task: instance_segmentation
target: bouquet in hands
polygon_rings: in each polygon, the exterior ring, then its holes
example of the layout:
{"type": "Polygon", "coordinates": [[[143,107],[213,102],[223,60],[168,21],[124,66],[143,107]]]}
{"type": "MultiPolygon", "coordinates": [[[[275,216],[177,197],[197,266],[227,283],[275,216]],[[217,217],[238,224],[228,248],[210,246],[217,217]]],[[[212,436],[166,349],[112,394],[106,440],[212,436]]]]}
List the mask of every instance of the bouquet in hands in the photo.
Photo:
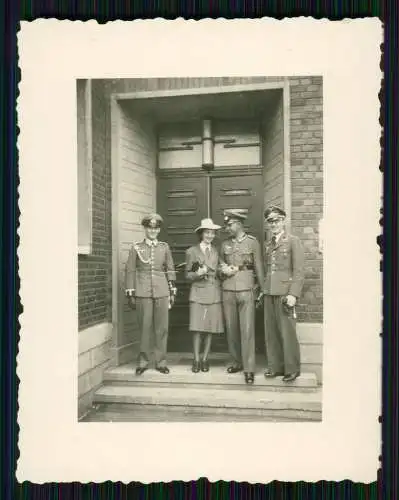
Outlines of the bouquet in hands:
{"type": "Polygon", "coordinates": [[[198,262],[194,262],[192,266],[192,270],[194,273],[195,271],[198,276],[204,278],[202,279],[207,279],[208,277],[208,272],[209,270],[207,266],[203,263],[201,263],[197,261],[198,262]]]}
{"type": "Polygon", "coordinates": [[[238,271],[238,267],[237,266],[229,265],[225,263],[221,263],[223,264],[220,264],[220,271],[225,277],[229,277],[232,276],[238,271]]]}

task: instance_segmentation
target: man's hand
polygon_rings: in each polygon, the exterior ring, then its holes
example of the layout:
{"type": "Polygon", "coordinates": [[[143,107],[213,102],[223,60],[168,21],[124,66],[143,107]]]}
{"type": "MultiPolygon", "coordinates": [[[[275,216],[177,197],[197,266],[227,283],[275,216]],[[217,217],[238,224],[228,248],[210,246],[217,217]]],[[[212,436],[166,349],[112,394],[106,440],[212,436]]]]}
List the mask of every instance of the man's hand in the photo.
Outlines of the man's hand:
{"type": "Polygon", "coordinates": [[[296,301],[297,301],[296,297],[292,295],[287,295],[286,299],[286,303],[288,307],[294,307],[296,305],[296,301]]]}
{"type": "Polygon", "coordinates": [[[262,292],[260,292],[256,299],[256,308],[260,308],[262,306],[263,302],[264,293],[262,292]]]}
{"type": "Polygon", "coordinates": [[[172,308],[175,302],[175,295],[171,294],[169,297],[169,309],[172,308]]]}
{"type": "Polygon", "coordinates": [[[135,309],[136,307],[136,299],[133,295],[129,295],[128,298],[128,304],[131,309],[135,309]]]}
{"type": "Polygon", "coordinates": [[[134,294],[134,289],[129,289],[125,291],[128,300],[128,304],[131,309],[135,309],[136,305],[136,300],[134,294]]]}

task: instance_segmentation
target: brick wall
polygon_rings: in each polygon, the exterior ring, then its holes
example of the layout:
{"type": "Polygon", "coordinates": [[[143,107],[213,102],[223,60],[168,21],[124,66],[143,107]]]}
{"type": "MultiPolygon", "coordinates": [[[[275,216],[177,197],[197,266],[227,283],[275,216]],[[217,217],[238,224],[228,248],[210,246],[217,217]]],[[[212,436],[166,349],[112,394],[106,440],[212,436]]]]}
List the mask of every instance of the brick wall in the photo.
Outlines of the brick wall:
{"type": "Polygon", "coordinates": [[[111,222],[111,169],[109,139],[109,109],[106,98],[104,83],[100,80],[93,80],[92,85],[92,159],[92,253],[88,255],[78,255],[78,294],[79,330],[83,329],[101,322],[111,321],[112,292],[111,288],[112,282],[112,274],[111,263],[112,255],[111,222]]]}
{"type": "Polygon", "coordinates": [[[306,266],[305,282],[303,292],[298,309],[298,320],[308,322],[322,322],[323,318],[322,271],[322,257],[318,250],[318,236],[319,221],[323,213],[323,112],[322,101],[323,97],[322,82],[322,77],[298,77],[290,79],[290,127],[291,161],[292,205],[292,230],[301,240],[305,248],[306,266]]]}

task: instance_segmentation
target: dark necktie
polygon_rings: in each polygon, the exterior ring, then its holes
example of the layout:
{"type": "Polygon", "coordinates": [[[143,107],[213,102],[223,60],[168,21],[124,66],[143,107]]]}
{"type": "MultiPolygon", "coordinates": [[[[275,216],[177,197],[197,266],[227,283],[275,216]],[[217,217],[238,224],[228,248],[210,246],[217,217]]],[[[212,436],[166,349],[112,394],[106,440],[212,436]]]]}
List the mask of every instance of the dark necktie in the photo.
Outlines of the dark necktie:
{"type": "Polygon", "coordinates": [[[205,255],[208,260],[210,257],[210,251],[209,247],[206,247],[205,251],[205,255]]]}
{"type": "Polygon", "coordinates": [[[273,247],[276,245],[276,236],[273,236],[271,240],[271,243],[273,247]]]}

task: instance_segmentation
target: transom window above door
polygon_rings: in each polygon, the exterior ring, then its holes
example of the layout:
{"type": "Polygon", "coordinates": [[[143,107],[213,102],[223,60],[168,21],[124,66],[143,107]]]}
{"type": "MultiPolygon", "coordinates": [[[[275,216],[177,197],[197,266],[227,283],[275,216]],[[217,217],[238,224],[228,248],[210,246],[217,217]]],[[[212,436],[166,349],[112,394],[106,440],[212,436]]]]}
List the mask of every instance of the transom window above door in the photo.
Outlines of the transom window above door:
{"type": "MultiPolygon", "coordinates": [[[[260,133],[260,125],[257,121],[243,120],[211,120],[211,130],[213,142],[213,155],[215,168],[219,167],[240,166],[259,166],[261,162],[260,133]]],[[[164,124],[158,128],[158,169],[200,168],[202,164],[203,132],[203,122],[199,120],[195,122],[164,124]]]]}

